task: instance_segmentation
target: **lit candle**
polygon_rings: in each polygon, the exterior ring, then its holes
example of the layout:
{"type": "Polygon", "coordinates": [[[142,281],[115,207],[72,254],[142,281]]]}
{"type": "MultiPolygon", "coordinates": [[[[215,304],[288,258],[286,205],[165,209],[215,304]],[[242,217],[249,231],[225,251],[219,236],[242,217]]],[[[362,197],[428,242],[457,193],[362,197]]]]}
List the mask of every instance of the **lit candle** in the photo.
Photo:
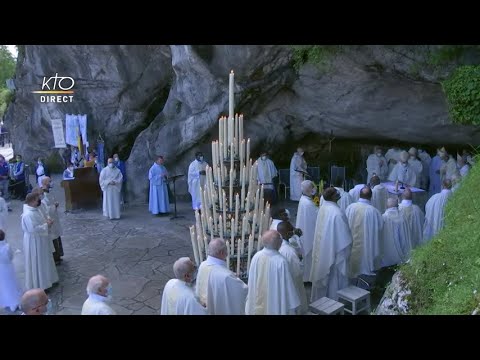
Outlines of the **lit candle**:
{"type": "Polygon", "coordinates": [[[221,116],[218,122],[219,130],[219,142],[222,143],[223,141],[223,120],[221,116]]]}
{"type": "Polygon", "coordinates": [[[212,238],[213,238],[213,219],[214,218],[210,217],[208,219],[208,229],[210,233],[212,238]]]}
{"type": "Polygon", "coordinates": [[[230,269],[230,244],[228,240],[226,243],[227,251],[227,255],[226,259],[227,265],[227,269],[230,269]]]}
{"type": "Polygon", "coordinates": [[[230,175],[229,192],[229,207],[230,211],[233,211],[233,175],[233,166],[230,170],[230,175]]]}
{"type": "Polygon", "coordinates": [[[239,141],[238,132],[238,114],[235,114],[234,125],[234,143],[235,153],[237,156],[238,152],[238,139],[239,141]]]}
{"type": "Polygon", "coordinates": [[[229,118],[233,118],[234,114],[234,73],[232,69],[230,74],[229,81],[229,118]]]}
{"type": "Polygon", "coordinates": [[[254,237],[252,233],[249,237],[248,242],[248,247],[247,264],[247,275],[249,270],[251,260],[251,256],[253,248],[254,237]]]}
{"type": "Polygon", "coordinates": [[[242,223],[241,241],[242,243],[242,256],[243,254],[244,247],[243,245],[245,236],[246,224],[246,217],[244,217],[242,223]]]}
{"type": "Polygon", "coordinates": [[[231,241],[233,245],[235,242],[235,235],[233,230],[234,226],[234,220],[232,220],[234,219],[230,220],[230,224],[231,236],[231,241]]]}
{"type": "Polygon", "coordinates": [[[219,218],[219,231],[220,237],[223,241],[224,239],[224,230],[222,222],[222,215],[220,215],[219,218]]]}
{"type": "Polygon", "coordinates": [[[259,224],[259,231],[258,236],[257,251],[259,251],[260,250],[262,234],[263,228],[264,216],[263,212],[260,213],[259,224]]]}
{"type": "Polygon", "coordinates": [[[241,197],[242,205],[244,204],[245,194],[245,167],[244,165],[241,174],[242,174],[241,177],[242,186],[241,187],[241,197]]]}
{"type": "MultiPolygon", "coordinates": [[[[201,233],[197,233],[197,240],[199,251],[199,259],[200,263],[203,262],[203,243],[201,233]]],[[[206,249],[205,252],[206,254],[206,249]]]]}
{"type": "Polygon", "coordinates": [[[262,183],[261,188],[260,196],[259,207],[259,212],[262,213],[263,213],[264,207],[264,186],[262,183]]]}
{"type": "Polygon", "coordinates": [[[223,155],[222,161],[223,163],[223,159],[227,159],[227,149],[228,145],[227,130],[227,121],[225,117],[224,116],[223,127],[223,135],[222,140],[224,145],[223,150],[224,154],[223,155]]]}
{"type": "Polygon", "coordinates": [[[254,213],[253,218],[251,232],[252,235],[253,233],[253,239],[255,239],[255,234],[257,219],[257,215],[258,214],[254,213]]]}
{"type": "Polygon", "coordinates": [[[191,239],[195,262],[198,267],[200,264],[199,258],[198,251],[197,243],[195,237],[195,226],[192,225],[190,228],[191,239]]]}
{"type": "Polygon", "coordinates": [[[237,241],[237,276],[240,276],[240,241],[237,241]]]}
{"type": "Polygon", "coordinates": [[[235,228],[234,226],[235,231],[235,235],[237,235],[238,223],[239,218],[240,202],[239,194],[237,193],[235,197],[235,213],[234,222],[235,228]]]}
{"type": "Polygon", "coordinates": [[[246,175],[250,175],[251,166],[250,155],[250,139],[248,139],[247,142],[246,159],[245,157],[247,164],[250,160],[250,167],[248,169],[248,174],[246,175]]]}
{"type": "Polygon", "coordinates": [[[258,213],[259,205],[260,191],[258,188],[256,191],[255,202],[254,215],[255,217],[258,213]]]}
{"type": "Polygon", "coordinates": [[[245,211],[246,211],[245,217],[249,218],[250,204],[250,192],[248,192],[247,195],[245,207],[245,211]]]}
{"type": "Polygon", "coordinates": [[[243,134],[243,117],[242,113],[239,117],[239,141],[244,141],[243,134]]]}
{"type": "Polygon", "coordinates": [[[223,196],[223,229],[226,234],[226,223],[227,219],[226,212],[227,208],[226,199],[226,195],[224,190],[222,190],[223,196]]]}

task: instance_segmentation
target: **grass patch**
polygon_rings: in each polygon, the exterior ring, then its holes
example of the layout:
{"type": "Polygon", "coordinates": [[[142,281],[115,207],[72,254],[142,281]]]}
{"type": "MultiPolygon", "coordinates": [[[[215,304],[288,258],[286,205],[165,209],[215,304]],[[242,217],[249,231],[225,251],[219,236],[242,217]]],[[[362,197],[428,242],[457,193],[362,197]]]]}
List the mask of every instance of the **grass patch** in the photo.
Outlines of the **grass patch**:
{"type": "Polygon", "coordinates": [[[408,300],[412,314],[443,314],[470,315],[480,303],[480,199],[478,195],[478,184],[480,184],[480,165],[476,164],[464,180],[461,186],[452,196],[446,206],[445,228],[430,242],[424,246],[414,250],[410,263],[400,268],[412,292],[408,300]]]}

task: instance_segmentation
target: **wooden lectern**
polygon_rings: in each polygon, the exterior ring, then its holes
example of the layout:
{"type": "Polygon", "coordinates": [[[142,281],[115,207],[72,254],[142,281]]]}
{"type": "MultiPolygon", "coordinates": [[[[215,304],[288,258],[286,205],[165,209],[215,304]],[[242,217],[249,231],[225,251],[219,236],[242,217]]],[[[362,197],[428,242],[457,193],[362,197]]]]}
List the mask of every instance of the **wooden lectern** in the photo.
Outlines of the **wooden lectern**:
{"type": "Polygon", "coordinates": [[[74,179],[70,180],[63,180],[60,185],[64,188],[65,196],[65,205],[66,211],[89,208],[97,208],[102,200],[102,192],[99,183],[99,175],[94,167],[86,167],[82,168],[76,168],[74,171],[74,179]]]}

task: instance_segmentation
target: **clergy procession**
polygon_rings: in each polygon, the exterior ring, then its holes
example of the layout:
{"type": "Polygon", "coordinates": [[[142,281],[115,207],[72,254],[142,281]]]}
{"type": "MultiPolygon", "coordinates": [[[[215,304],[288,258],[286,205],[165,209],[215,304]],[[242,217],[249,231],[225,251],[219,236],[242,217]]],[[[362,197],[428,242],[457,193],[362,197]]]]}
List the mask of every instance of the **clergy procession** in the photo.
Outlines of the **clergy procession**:
{"type": "MultiPolygon", "coordinates": [[[[192,252],[155,253],[151,258],[175,256],[176,260],[167,272],[171,275],[163,289],[158,313],[162,315],[299,315],[327,313],[325,309],[316,312],[321,304],[353,314],[371,310],[369,296],[363,308],[346,308],[353,292],[365,296],[381,270],[408,262],[412,250],[429,242],[444,227],[445,207],[454,192],[468,175],[474,160],[467,150],[456,154],[439,147],[433,157],[424,149],[392,147],[386,151],[378,145],[359,167],[363,175],[355,183],[347,185],[346,177],[335,177],[315,184],[309,171],[304,149],[299,146],[291,158],[289,170],[289,196],[282,200],[279,191],[280,173],[266,149],[258,149],[255,162],[250,149],[250,139],[243,139],[243,115],[233,115],[233,71],[230,75],[229,117],[219,118],[219,141],[213,141],[210,161],[197,149],[194,160],[185,169],[188,192],[191,196],[190,219],[195,218],[195,225],[189,226],[192,252]]],[[[61,281],[65,240],[59,201],[54,195],[51,174],[43,159],[37,156],[35,168],[35,187],[13,188],[24,201],[21,215],[9,213],[9,187],[1,183],[0,212],[0,307],[32,316],[52,313],[50,293],[61,281]],[[13,223],[20,225],[23,233],[24,284],[19,283],[13,262],[15,253],[9,243],[9,229],[13,223]]],[[[112,224],[112,232],[124,219],[124,211],[127,200],[125,164],[117,154],[104,154],[103,150],[85,149],[81,140],[78,146],[70,146],[65,155],[61,186],[64,190],[66,211],[87,201],[89,193],[75,199],[80,185],[90,184],[89,192],[99,191],[101,202],[95,210],[105,223],[112,224]]],[[[148,207],[143,204],[143,211],[156,221],[171,213],[171,182],[175,177],[166,169],[164,156],[157,156],[143,177],[148,186],[148,207]]],[[[84,285],[85,298],[79,315],[116,315],[113,305],[115,279],[92,272],[84,285]]],[[[18,155],[11,177],[29,183],[22,157],[18,155]]],[[[149,249],[139,259],[120,268],[134,267],[149,254],[149,249]]],[[[149,239],[148,243],[168,241],[158,230],[157,239],[149,239]]],[[[122,243],[122,257],[130,251],[131,243],[122,243]]],[[[138,185],[138,176],[129,180],[133,187],[138,185]]],[[[0,170],[8,167],[0,156],[0,170]]]]}

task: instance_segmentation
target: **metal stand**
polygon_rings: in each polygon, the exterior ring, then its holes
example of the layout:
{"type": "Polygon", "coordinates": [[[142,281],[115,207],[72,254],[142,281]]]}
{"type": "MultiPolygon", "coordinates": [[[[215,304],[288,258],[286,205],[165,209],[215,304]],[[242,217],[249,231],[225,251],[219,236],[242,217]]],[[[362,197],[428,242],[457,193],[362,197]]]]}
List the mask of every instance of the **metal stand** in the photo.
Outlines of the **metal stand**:
{"type": "Polygon", "coordinates": [[[175,187],[176,179],[177,179],[184,176],[185,175],[177,175],[171,177],[170,180],[173,181],[173,187],[174,205],[174,216],[173,216],[169,219],[171,220],[179,218],[183,218],[185,217],[181,215],[177,215],[176,192],[176,185],[175,187]]]}

